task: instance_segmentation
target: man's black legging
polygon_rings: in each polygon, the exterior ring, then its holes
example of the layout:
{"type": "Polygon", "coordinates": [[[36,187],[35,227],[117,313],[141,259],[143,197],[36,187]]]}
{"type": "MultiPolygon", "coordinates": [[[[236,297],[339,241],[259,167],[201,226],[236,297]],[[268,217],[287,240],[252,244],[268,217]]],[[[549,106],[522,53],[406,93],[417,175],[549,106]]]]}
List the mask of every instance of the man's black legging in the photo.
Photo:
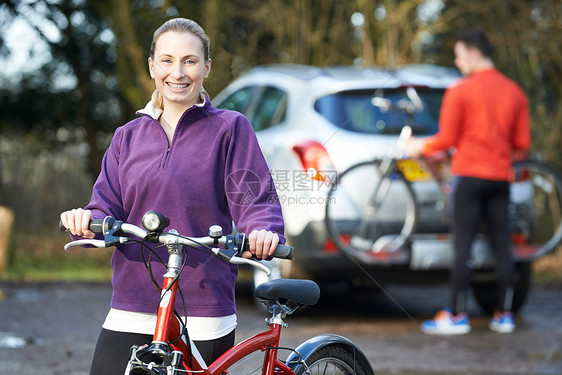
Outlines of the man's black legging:
{"type": "MultiPolygon", "coordinates": [[[[102,329],[97,343],[91,368],[90,375],[124,374],[130,355],[130,346],[148,344],[152,342],[152,335],[148,335],[118,332],[102,329]]],[[[229,334],[216,340],[202,341],[194,341],[207,366],[234,345],[235,337],[235,330],[229,334]]]]}
{"type": "Polygon", "coordinates": [[[508,211],[509,197],[509,181],[496,181],[465,177],[455,177],[452,196],[453,208],[453,228],[455,236],[455,258],[453,268],[451,272],[452,296],[451,307],[454,314],[465,311],[466,298],[471,276],[471,268],[469,264],[472,245],[482,219],[486,225],[487,236],[495,258],[498,293],[497,310],[510,311],[512,301],[514,265],[510,253],[510,235],[508,211]]]}

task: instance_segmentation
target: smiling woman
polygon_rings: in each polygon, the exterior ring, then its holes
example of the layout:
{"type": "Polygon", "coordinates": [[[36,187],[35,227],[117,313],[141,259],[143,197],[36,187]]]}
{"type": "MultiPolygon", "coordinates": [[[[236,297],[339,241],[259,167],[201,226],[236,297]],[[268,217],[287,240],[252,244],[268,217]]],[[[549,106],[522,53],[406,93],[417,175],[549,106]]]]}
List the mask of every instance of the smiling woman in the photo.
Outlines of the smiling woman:
{"type": "Polygon", "coordinates": [[[171,143],[177,122],[185,110],[193,105],[204,102],[203,80],[208,76],[211,67],[210,50],[210,41],[202,28],[192,20],[177,18],[167,22],[155,31],[148,61],[151,78],[155,81],[156,89],[153,94],[152,101],[155,108],[163,111],[160,119],[160,123],[165,131],[169,141],[171,143]]]}
{"type": "Polygon", "coordinates": [[[149,59],[150,73],[163,100],[163,107],[173,106],[174,110],[182,112],[184,108],[204,101],[201,92],[204,78],[208,76],[211,66],[211,60],[205,57],[202,40],[194,35],[175,32],[168,32],[160,35],[153,55],[149,59]]]}
{"type": "MultiPolygon", "coordinates": [[[[284,227],[280,204],[266,163],[250,123],[238,112],[214,108],[203,90],[203,82],[210,72],[209,40],[201,27],[192,20],[177,18],[168,21],[155,32],[148,62],[156,90],[147,106],[138,112],[139,117],[117,129],[103,160],[101,173],[94,186],[91,201],[86,207],[62,212],[61,219],[74,238],[95,236],[88,228],[89,218],[102,218],[108,215],[139,226],[146,211],[156,210],[170,218],[170,227],[196,237],[207,235],[210,224],[220,225],[227,234],[233,231],[233,222],[237,229],[249,234],[250,251],[244,253],[243,257],[269,258],[279,242],[284,242],[284,227]],[[251,198],[240,204],[235,195],[229,194],[232,177],[241,171],[256,175],[256,185],[251,198]]],[[[117,246],[112,258],[114,291],[110,311],[103,325],[94,357],[91,374],[124,373],[130,355],[128,342],[139,344],[151,342],[154,328],[133,318],[140,313],[154,318],[160,302],[160,293],[145,275],[142,247],[134,245],[129,247],[117,246]],[[132,323],[123,327],[123,320],[132,323]]],[[[186,301],[185,319],[190,333],[206,363],[210,363],[233,345],[236,322],[234,290],[238,269],[208,254],[196,252],[189,254],[185,267],[186,277],[180,278],[179,284],[186,301]]],[[[152,249],[158,256],[152,257],[151,268],[155,278],[162,277],[165,270],[156,258],[167,259],[167,249],[157,248],[152,249]]]]}
{"type": "Polygon", "coordinates": [[[163,110],[166,100],[170,106],[176,101],[181,112],[181,106],[188,106],[204,101],[202,96],[203,90],[203,80],[208,76],[211,67],[210,50],[210,41],[202,28],[196,22],[186,19],[177,18],[167,22],[155,31],[150,51],[149,64],[151,78],[155,79],[156,89],[152,97],[154,106],[163,110]]]}
{"type": "Polygon", "coordinates": [[[158,37],[158,42],[153,55],[149,59],[150,76],[154,79],[156,87],[156,98],[161,97],[161,104],[158,98],[155,106],[163,110],[160,122],[166,133],[171,144],[177,122],[186,109],[198,103],[204,103],[204,98],[201,93],[204,79],[208,76],[211,65],[211,59],[205,59],[202,40],[194,35],[175,32],[166,32],[158,37]]]}

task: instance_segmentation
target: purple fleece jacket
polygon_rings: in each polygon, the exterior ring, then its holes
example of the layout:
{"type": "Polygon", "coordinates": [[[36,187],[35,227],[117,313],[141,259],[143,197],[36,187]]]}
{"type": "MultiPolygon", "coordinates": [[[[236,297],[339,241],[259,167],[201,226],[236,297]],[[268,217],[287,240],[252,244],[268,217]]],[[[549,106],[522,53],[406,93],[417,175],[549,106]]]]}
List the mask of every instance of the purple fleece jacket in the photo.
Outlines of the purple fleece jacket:
{"type": "MultiPolygon", "coordinates": [[[[238,231],[248,233],[255,229],[265,229],[278,233],[284,244],[284,228],[281,210],[269,171],[253,130],[247,119],[237,112],[214,108],[207,98],[204,105],[191,107],[181,117],[170,146],[164,130],[154,118],[145,113],[116,130],[110,146],[104,155],[101,172],[93,188],[91,200],[86,208],[92,210],[94,218],[101,218],[107,215],[140,226],[143,213],[155,209],[170,218],[170,227],[187,236],[207,236],[209,225],[220,224],[224,233],[231,233],[233,220],[238,231]]],[[[238,273],[237,267],[200,251],[188,248],[188,259],[179,281],[185,299],[189,316],[215,317],[235,314],[234,284],[238,273]]],[[[151,282],[142,260],[141,247],[137,245],[117,246],[112,257],[113,277],[113,291],[111,307],[128,311],[156,313],[159,301],[159,293],[151,282]]],[[[152,256],[152,267],[155,278],[160,284],[166,268],[152,256]]],[[[161,258],[167,261],[166,247],[156,250],[161,258]]],[[[144,248],[145,259],[150,253],[144,248]]]]}

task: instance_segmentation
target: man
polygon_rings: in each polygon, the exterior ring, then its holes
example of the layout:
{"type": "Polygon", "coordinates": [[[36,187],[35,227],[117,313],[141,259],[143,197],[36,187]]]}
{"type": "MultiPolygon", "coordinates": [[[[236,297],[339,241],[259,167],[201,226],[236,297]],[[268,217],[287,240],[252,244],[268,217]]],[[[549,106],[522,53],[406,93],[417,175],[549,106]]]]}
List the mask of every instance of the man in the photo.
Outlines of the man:
{"type": "Polygon", "coordinates": [[[438,312],[434,319],[422,323],[422,331],[432,334],[466,334],[471,328],[465,306],[470,279],[470,252],[481,218],[485,221],[490,245],[495,254],[496,272],[498,283],[498,294],[497,309],[490,323],[490,329],[503,333],[512,332],[515,328],[512,311],[514,265],[509,250],[510,245],[508,217],[509,187],[513,152],[525,152],[530,144],[529,112],[527,99],[519,86],[496,70],[491,57],[491,45],[485,33],[480,30],[467,30],[459,35],[454,46],[455,64],[465,76],[445,91],[439,121],[439,131],[433,136],[425,139],[411,138],[405,150],[412,157],[427,155],[439,150],[452,150],[451,170],[454,176],[452,197],[455,258],[451,274],[451,308],[438,312]]]}

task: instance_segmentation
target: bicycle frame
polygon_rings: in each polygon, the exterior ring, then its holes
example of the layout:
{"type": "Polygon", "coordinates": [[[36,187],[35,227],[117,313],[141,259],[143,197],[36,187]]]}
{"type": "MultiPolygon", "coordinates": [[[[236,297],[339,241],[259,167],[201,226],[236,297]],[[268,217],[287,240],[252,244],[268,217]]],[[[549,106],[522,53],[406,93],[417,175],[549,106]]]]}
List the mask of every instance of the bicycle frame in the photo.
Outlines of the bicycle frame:
{"type": "Polygon", "coordinates": [[[208,374],[215,375],[225,372],[228,368],[241,359],[258,350],[265,351],[262,374],[267,375],[272,375],[279,372],[275,371],[278,367],[283,374],[294,374],[293,370],[283,362],[277,359],[277,348],[279,344],[280,335],[282,324],[278,323],[270,323],[269,330],[255,335],[243,341],[230,349],[209,366],[208,374]]]}
{"type": "MultiPolygon", "coordinates": [[[[264,353],[262,375],[295,375],[296,371],[311,374],[311,366],[317,366],[315,374],[324,373],[328,367],[331,373],[343,375],[347,373],[345,369],[357,369],[363,375],[374,375],[366,355],[354,343],[342,336],[330,334],[312,337],[291,351],[286,361],[277,359],[281,329],[287,325],[282,320],[299,308],[316,304],[320,295],[320,288],[313,281],[283,279],[267,281],[256,288],[255,295],[267,305],[272,317],[268,322],[268,329],[241,342],[230,349],[208,366],[191,340],[184,340],[185,326],[174,314],[175,300],[178,290],[178,281],[183,265],[182,246],[202,246],[221,259],[233,264],[249,264],[268,273],[269,269],[256,261],[240,257],[241,253],[248,249],[244,233],[223,236],[220,226],[210,226],[208,237],[197,238],[181,236],[174,229],[164,233],[162,221],[166,218],[154,211],[148,211],[143,219],[144,229],[109,217],[90,220],[89,229],[96,233],[103,233],[104,239],[78,239],[66,244],[65,251],[74,246],[108,247],[128,243],[130,234],[148,242],[165,244],[168,248],[169,258],[163,280],[155,330],[152,342],[141,347],[133,346],[125,374],[132,375],[176,375],[190,373],[206,375],[219,375],[228,373],[228,369],[250,354],[260,351],[264,353]],[[223,250],[217,245],[224,245],[223,250]]],[[[293,247],[278,244],[272,256],[277,258],[293,259],[293,247]]],[[[60,230],[66,230],[61,221],[60,230]]]]}
{"type": "Polygon", "coordinates": [[[186,344],[181,337],[181,328],[178,319],[174,316],[175,300],[178,289],[178,280],[182,257],[181,252],[181,246],[176,241],[167,244],[169,256],[167,271],[164,275],[164,280],[162,289],[161,300],[158,310],[156,326],[152,344],[148,347],[133,348],[126,374],[136,367],[146,365],[136,357],[138,352],[145,350],[145,354],[160,356],[168,344],[172,350],[172,361],[170,365],[175,369],[167,369],[167,374],[186,373],[194,372],[205,375],[218,375],[223,373],[234,364],[243,358],[259,350],[265,351],[262,375],[284,374],[295,375],[294,371],[288,366],[277,358],[277,348],[279,344],[281,329],[284,325],[282,318],[282,312],[277,313],[269,322],[269,329],[253,336],[243,341],[231,348],[209,366],[204,363],[192,342],[186,344]],[[180,358],[183,369],[180,370],[180,358]]]}

